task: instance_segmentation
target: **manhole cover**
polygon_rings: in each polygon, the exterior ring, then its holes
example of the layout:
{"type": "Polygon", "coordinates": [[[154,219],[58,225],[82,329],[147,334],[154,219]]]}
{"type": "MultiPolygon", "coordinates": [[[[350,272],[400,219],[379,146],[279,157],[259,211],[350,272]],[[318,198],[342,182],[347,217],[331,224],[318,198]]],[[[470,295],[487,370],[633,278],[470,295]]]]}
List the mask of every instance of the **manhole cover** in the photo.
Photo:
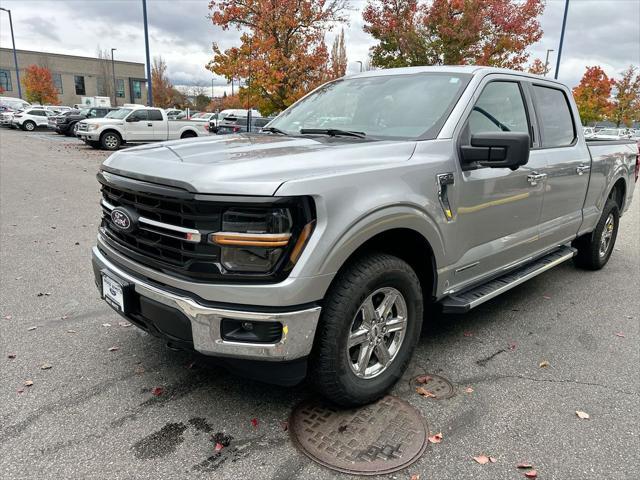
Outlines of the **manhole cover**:
{"type": "Polygon", "coordinates": [[[329,468],[347,473],[366,475],[384,474],[403,469],[418,459],[426,448],[428,431],[425,421],[418,411],[406,402],[396,397],[388,395],[375,403],[356,409],[342,410],[314,401],[303,403],[293,411],[289,424],[291,434],[295,443],[313,460],[329,468]]]}
{"type": "Polygon", "coordinates": [[[447,399],[453,397],[455,390],[452,384],[446,379],[440,376],[433,374],[424,374],[414,377],[411,381],[411,386],[415,388],[422,387],[426,390],[434,395],[432,398],[438,400],[447,399]]]}

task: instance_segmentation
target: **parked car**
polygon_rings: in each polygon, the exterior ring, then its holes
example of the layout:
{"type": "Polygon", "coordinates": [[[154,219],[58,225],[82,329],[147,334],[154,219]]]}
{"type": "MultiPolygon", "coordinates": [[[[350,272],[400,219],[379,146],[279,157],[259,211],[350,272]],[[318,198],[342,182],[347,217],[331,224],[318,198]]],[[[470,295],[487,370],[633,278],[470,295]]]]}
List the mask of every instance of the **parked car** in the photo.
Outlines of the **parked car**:
{"type": "Polygon", "coordinates": [[[55,125],[49,124],[49,127],[54,129],[57,133],[69,136],[75,136],[77,132],[78,122],[85,119],[92,118],[103,118],[110,112],[117,110],[117,108],[107,107],[93,107],[74,110],[69,114],[55,117],[55,125]]]}
{"type": "Polygon", "coordinates": [[[177,118],[177,116],[181,115],[183,112],[182,110],[178,109],[166,109],[165,111],[168,119],[173,120],[177,118]]]}
{"type": "MultiPolygon", "coordinates": [[[[236,133],[247,132],[247,117],[227,116],[216,127],[209,123],[209,132],[221,135],[236,133]]],[[[264,126],[268,124],[274,118],[268,117],[261,117],[255,118],[251,117],[251,132],[260,132],[264,126]]]]}
{"type": "Polygon", "coordinates": [[[52,111],[39,107],[30,107],[14,113],[11,120],[12,125],[21,128],[26,131],[33,131],[39,127],[47,127],[48,123],[48,117],[56,115],[52,111]]]}
{"type": "Polygon", "coordinates": [[[20,98],[12,97],[0,96],[0,106],[7,107],[15,111],[22,110],[31,106],[31,104],[25,101],[20,98]]]}
{"type": "Polygon", "coordinates": [[[177,120],[168,120],[164,109],[137,106],[135,107],[125,107],[107,114],[104,118],[87,119],[79,122],[76,135],[91,147],[117,151],[124,142],[153,142],[194,137],[208,134],[202,123],[177,120]]]}
{"type": "Polygon", "coordinates": [[[591,138],[597,139],[608,140],[616,140],[630,138],[630,136],[627,129],[617,128],[605,128],[596,132],[591,138]]]}
{"type": "Polygon", "coordinates": [[[592,127],[583,127],[583,131],[585,138],[589,138],[594,136],[595,134],[595,129],[592,127]]]}
{"type": "Polygon", "coordinates": [[[15,128],[13,124],[12,125],[13,116],[17,111],[7,107],[5,110],[0,113],[0,126],[6,127],[15,128]]]}
{"type": "Polygon", "coordinates": [[[297,383],[307,374],[320,393],[340,405],[357,405],[375,401],[401,379],[420,336],[424,313],[436,304],[446,312],[465,312],[572,258],[579,267],[594,270],[604,267],[613,251],[621,216],[631,203],[640,165],[640,155],[635,142],[585,142],[571,89],[555,80],[513,71],[475,66],[449,67],[438,66],[367,72],[331,81],[300,100],[273,120],[261,135],[251,133],[134,148],[112,154],[99,169],[103,215],[92,257],[95,281],[102,298],[120,314],[139,327],[169,342],[173,346],[223,358],[226,365],[252,376],[282,384],[297,383]],[[351,120],[334,129],[319,118],[334,116],[351,120]]]}

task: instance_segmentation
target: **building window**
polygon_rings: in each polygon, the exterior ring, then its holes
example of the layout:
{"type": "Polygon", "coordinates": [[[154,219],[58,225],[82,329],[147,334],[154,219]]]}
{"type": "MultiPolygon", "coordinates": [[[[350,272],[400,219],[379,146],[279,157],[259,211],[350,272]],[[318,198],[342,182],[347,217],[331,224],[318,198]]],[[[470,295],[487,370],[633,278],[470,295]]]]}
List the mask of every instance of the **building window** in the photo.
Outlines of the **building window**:
{"type": "Polygon", "coordinates": [[[9,70],[6,70],[2,69],[4,70],[0,70],[0,89],[1,89],[5,91],[12,91],[11,77],[10,72],[9,70]]]}
{"type": "Polygon", "coordinates": [[[61,74],[55,72],[52,76],[53,82],[57,91],[58,95],[63,93],[63,86],[62,81],[61,74]]]}
{"type": "Polygon", "coordinates": [[[97,77],[97,95],[100,96],[107,96],[107,91],[106,87],[105,78],[103,77],[97,77]]]}
{"type": "Polygon", "coordinates": [[[122,98],[126,97],[125,96],[125,84],[124,79],[119,78],[121,79],[117,79],[117,97],[122,98]]]}
{"type": "Polygon", "coordinates": [[[76,95],[85,95],[85,85],[84,76],[74,76],[75,87],[75,91],[76,95]]]}
{"type": "Polygon", "coordinates": [[[142,97],[142,82],[137,80],[133,80],[132,82],[133,96],[136,99],[141,99],[142,97]]]}

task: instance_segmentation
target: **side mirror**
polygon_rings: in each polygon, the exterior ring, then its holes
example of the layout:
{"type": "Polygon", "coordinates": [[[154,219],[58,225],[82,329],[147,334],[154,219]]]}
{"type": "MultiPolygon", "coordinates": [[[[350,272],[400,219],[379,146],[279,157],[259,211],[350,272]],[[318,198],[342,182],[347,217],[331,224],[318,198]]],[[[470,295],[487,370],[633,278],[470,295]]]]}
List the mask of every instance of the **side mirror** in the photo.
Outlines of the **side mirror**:
{"type": "Polygon", "coordinates": [[[132,115],[126,118],[126,122],[139,122],[140,120],[136,117],[132,115]]]}
{"type": "Polygon", "coordinates": [[[530,139],[529,134],[518,132],[489,132],[485,133],[478,133],[471,135],[470,145],[465,145],[461,147],[461,155],[463,163],[463,169],[474,169],[480,166],[494,168],[510,168],[515,171],[518,167],[528,163],[530,148],[530,139]]]}

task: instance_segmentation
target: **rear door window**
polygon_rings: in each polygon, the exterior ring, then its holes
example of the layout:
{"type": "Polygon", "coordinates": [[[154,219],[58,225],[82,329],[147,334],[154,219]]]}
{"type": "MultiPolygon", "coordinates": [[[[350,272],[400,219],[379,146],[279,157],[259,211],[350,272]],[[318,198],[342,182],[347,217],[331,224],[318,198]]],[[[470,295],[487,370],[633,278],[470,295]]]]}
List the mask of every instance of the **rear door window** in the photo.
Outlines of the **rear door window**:
{"type": "Polygon", "coordinates": [[[546,148],[562,147],[572,145],[576,136],[573,120],[567,98],[563,91],[559,89],[534,85],[533,88],[537,113],[541,127],[542,141],[542,146],[546,148]]]}
{"type": "Polygon", "coordinates": [[[162,113],[158,110],[153,109],[155,110],[148,110],[148,119],[151,121],[159,121],[163,120],[162,113]]]}

